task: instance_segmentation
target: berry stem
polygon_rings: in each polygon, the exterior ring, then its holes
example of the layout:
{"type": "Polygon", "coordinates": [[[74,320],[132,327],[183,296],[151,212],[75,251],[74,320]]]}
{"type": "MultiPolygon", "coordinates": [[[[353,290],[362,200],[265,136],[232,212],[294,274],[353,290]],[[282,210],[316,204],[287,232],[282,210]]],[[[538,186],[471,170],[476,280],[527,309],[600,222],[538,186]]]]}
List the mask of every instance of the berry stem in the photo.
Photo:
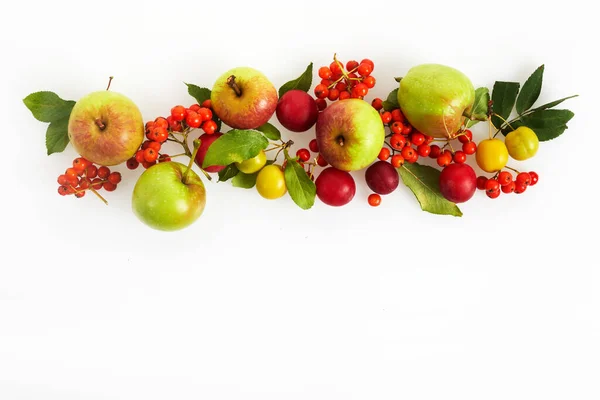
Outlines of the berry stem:
{"type": "Polygon", "coordinates": [[[510,170],[518,174],[521,172],[517,170],[507,165],[506,164],[505,168],[510,170]]]}
{"type": "Polygon", "coordinates": [[[89,190],[90,190],[101,200],[107,205],[108,205],[108,203],[106,199],[101,195],[92,187],[90,185],[89,190]]]}
{"type": "Polygon", "coordinates": [[[228,77],[226,82],[230,88],[232,88],[238,97],[240,97],[242,95],[242,91],[235,81],[236,77],[233,75],[232,75],[228,77]]]}
{"type": "Polygon", "coordinates": [[[110,87],[111,83],[113,79],[113,76],[111,76],[110,75],[109,80],[106,90],[108,91],[110,87]]]}
{"type": "MultiPolygon", "coordinates": [[[[187,179],[189,172],[191,169],[195,159],[197,153],[200,146],[201,141],[200,139],[196,139],[195,141],[194,139],[194,150],[191,156],[190,155],[190,160],[182,178],[182,182],[187,185],[187,179]]],[[[210,177],[206,177],[209,179],[210,181],[210,177]]]]}

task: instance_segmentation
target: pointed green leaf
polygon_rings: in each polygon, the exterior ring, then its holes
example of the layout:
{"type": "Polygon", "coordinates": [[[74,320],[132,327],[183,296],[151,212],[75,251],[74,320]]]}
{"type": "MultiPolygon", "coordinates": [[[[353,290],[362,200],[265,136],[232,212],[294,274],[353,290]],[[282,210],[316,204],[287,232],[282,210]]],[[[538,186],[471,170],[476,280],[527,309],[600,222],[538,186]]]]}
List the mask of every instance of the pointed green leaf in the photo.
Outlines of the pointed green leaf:
{"type": "Polygon", "coordinates": [[[237,175],[239,171],[235,164],[230,164],[225,167],[225,168],[218,172],[218,178],[219,176],[218,182],[223,182],[228,180],[232,178],[237,175]]]}
{"type": "Polygon", "coordinates": [[[298,162],[291,158],[286,154],[287,163],[284,172],[285,180],[288,192],[293,201],[301,208],[305,210],[309,209],[314,205],[316,194],[316,188],[315,183],[311,180],[303,167],[298,162]]]}
{"type": "Polygon", "coordinates": [[[62,119],[53,121],[49,125],[46,132],[46,141],[47,155],[61,152],[65,149],[69,142],[68,129],[69,115],[62,117],[62,119]]]}
{"type": "Polygon", "coordinates": [[[196,99],[197,103],[200,105],[206,100],[210,99],[211,97],[211,90],[207,88],[200,87],[196,85],[192,84],[190,84],[183,82],[187,85],[188,89],[188,92],[192,97],[196,99]]]}
{"type": "Polygon", "coordinates": [[[312,85],[313,73],[313,63],[311,62],[301,76],[293,80],[286,83],[280,87],[279,92],[280,99],[287,91],[294,90],[301,90],[307,92],[309,91],[312,85]]]}
{"type": "MultiPolygon", "coordinates": [[[[515,129],[521,126],[526,126],[533,130],[541,141],[547,141],[555,138],[561,135],[568,128],[567,125],[568,121],[572,119],[575,114],[569,110],[542,109],[522,117],[510,125],[515,129]]],[[[506,136],[512,129],[508,127],[501,132],[506,136]]]]}
{"type": "Polygon", "coordinates": [[[24,103],[36,119],[42,122],[51,122],[58,121],[70,115],[71,111],[75,104],[75,101],[69,101],[61,99],[57,94],[49,91],[42,91],[38,92],[32,93],[22,100],[24,103]]]}
{"type": "Polygon", "coordinates": [[[542,86],[544,67],[544,65],[540,65],[533,73],[525,82],[517,99],[516,104],[516,109],[519,115],[533,106],[533,105],[538,98],[540,94],[542,86]]]}
{"type": "Polygon", "coordinates": [[[258,172],[251,174],[247,174],[240,172],[232,179],[232,185],[235,187],[245,188],[248,189],[252,188],[256,185],[256,181],[258,172]]]}
{"type": "Polygon", "coordinates": [[[398,100],[398,92],[399,88],[396,88],[389,93],[386,100],[383,101],[383,106],[385,111],[391,111],[395,109],[400,108],[398,100]]]}
{"type": "Polygon", "coordinates": [[[503,119],[507,121],[511,114],[515,104],[520,86],[519,82],[512,82],[496,81],[493,88],[492,93],[493,110],[495,114],[497,114],[503,118],[492,116],[491,120],[493,125],[497,128],[500,128],[504,122],[503,119]]]}
{"type": "Polygon", "coordinates": [[[578,97],[578,95],[574,95],[550,102],[541,106],[537,107],[531,111],[538,111],[551,108],[554,107],[559,104],[566,100],[573,98],[578,97]]]}
{"type": "MultiPolygon", "coordinates": [[[[475,90],[475,98],[471,112],[474,117],[486,119],[488,111],[488,104],[490,99],[489,90],[487,87],[480,87],[475,90]]],[[[481,121],[479,119],[469,119],[466,125],[468,129],[470,127],[481,121]]]]}
{"type": "Polygon", "coordinates": [[[241,162],[256,156],[262,150],[266,148],[269,142],[262,133],[255,130],[241,130],[233,129],[220,137],[212,143],[207,152],[203,164],[203,168],[214,165],[228,165],[235,162],[241,162]]]}
{"type": "Polygon", "coordinates": [[[281,138],[281,134],[279,130],[274,126],[268,122],[263,125],[257,128],[258,131],[263,132],[263,133],[268,139],[273,140],[278,140],[281,138]]]}
{"type": "Polygon", "coordinates": [[[444,215],[462,216],[462,213],[455,203],[451,202],[444,198],[439,189],[439,177],[441,172],[438,169],[416,163],[411,164],[406,163],[401,167],[397,169],[403,182],[415,195],[421,206],[422,210],[435,214],[444,215]]]}

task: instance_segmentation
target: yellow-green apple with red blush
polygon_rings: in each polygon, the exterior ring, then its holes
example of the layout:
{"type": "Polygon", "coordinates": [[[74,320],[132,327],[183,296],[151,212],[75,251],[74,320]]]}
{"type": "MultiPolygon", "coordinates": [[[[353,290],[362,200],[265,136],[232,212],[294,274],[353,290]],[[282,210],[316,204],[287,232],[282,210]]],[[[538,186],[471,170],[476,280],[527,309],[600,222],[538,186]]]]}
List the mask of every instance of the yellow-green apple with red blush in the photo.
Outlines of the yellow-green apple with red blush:
{"type": "Polygon", "coordinates": [[[107,90],[91,92],[77,101],[70,114],[68,126],[68,133],[69,139],[75,150],[83,157],[96,164],[110,166],[122,163],[133,156],[140,146],[144,138],[144,126],[142,114],[137,105],[129,98],[122,94],[107,90]]]}
{"type": "Polygon", "coordinates": [[[147,225],[155,229],[165,231],[173,231],[182,229],[189,226],[199,218],[204,210],[206,202],[206,194],[205,187],[201,179],[190,167],[177,162],[170,161],[156,164],[144,171],[137,181],[133,191],[132,200],[132,207],[135,215],[147,225]]]}
{"type": "Polygon", "coordinates": [[[363,169],[372,163],[377,157],[384,143],[385,135],[384,127],[378,111],[365,101],[360,99],[345,99],[331,104],[319,115],[316,125],[316,138],[320,154],[332,166],[343,171],[353,171],[363,169]]]}
{"type": "Polygon", "coordinates": [[[278,93],[271,81],[261,72],[251,67],[238,67],[230,70],[221,75],[214,84],[211,93],[211,102],[213,110],[224,123],[233,128],[240,129],[255,129],[268,122],[276,110],[278,99],[278,93]]]}
{"type": "Polygon", "coordinates": [[[472,82],[465,74],[454,68],[439,64],[422,64],[411,68],[400,81],[397,96],[401,110],[410,124],[422,133],[438,138],[453,138],[465,120],[465,116],[471,112],[475,97],[475,92],[472,82]]]}

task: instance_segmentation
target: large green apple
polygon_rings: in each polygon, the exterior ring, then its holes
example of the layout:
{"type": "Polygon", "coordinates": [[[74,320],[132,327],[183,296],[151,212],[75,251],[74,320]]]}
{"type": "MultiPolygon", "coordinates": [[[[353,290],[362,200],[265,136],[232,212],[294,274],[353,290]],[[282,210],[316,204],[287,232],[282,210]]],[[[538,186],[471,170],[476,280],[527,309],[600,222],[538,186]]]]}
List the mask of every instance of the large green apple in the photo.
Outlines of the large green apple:
{"type": "Polygon", "coordinates": [[[344,171],[351,171],[363,169],[372,163],[377,157],[384,143],[385,135],[384,127],[379,113],[366,101],[359,99],[345,99],[331,104],[319,115],[316,125],[316,138],[320,153],[331,166],[344,171]]]}
{"type": "Polygon", "coordinates": [[[224,123],[233,128],[240,129],[255,129],[269,121],[276,109],[278,101],[278,93],[274,86],[262,72],[249,67],[237,67],[226,72],[217,79],[212,89],[211,96],[211,102],[213,110],[224,123]]]}
{"type": "Polygon", "coordinates": [[[156,164],[144,171],[138,180],[134,188],[132,198],[132,207],[136,216],[147,225],[157,230],[170,231],[180,230],[190,225],[200,217],[205,207],[206,195],[204,184],[198,175],[191,168],[185,178],[184,176],[187,166],[177,162],[165,162],[156,164]]]}
{"type": "Polygon", "coordinates": [[[68,126],[68,134],[70,142],[81,156],[94,163],[108,166],[120,164],[131,158],[139,148],[144,138],[144,125],[142,115],[138,107],[132,100],[120,93],[104,90],[90,93],[77,101],[70,114],[68,126]]]}
{"type": "Polygon", "coordinates": [[[459,130],[465,119],[463,114],[471,111],[475,96],[475,91],[472,83],[468,77],[460,71],[448,66],[437,64],[424,64],[412,67],[400,81],[398,93],[398,100],[401,110],[411,125],[423,133],[437,138],[452,137],[459,130]]]}

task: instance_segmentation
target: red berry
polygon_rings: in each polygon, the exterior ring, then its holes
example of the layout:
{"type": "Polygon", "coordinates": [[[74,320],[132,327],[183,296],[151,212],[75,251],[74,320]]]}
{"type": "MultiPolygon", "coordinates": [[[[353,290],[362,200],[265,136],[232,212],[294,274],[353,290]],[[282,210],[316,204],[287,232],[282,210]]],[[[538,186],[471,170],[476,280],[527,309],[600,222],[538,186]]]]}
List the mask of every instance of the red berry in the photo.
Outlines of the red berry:
{"type": "Polygon", "coordinates": [[[305,162],[307,162],[310,158],[310,154],[309,150],[305,148],[301,148],[296,152],[296,156],[298,157],[300,161],[305,162]]]}
{"type": "Polygon", "coordinates": [[[461,164],[466,162],[467,155],[464,152],[459,150],[454,153],[453,160],[456,163],[461,164]]]}
{"type": "Polygon", "coordinates": [[[145,161],[144,152],[145,150],[142,146],[142,149],[137,151],[134,157],[139,162],[137,163],[142,163],[145,161]]]}
{"type": "Polygon", "coordinates": [[[319,68],[318,73],[319,77],[323,79],[330,79],[332,76],[332,72],[330,68],[326,66],[324,66],[319,68]]]}
{"type": "Polygon", "coordinates": [[[418,146],[423,143],[425,142],[425,136],[421,133],[417,132],[413,132],[411,136],[411,143],[412,143],[416,146],[418,146]]]}
{"type": "Polygon", "coordinates": [[[406,146],[401,150],[401,154],[407,162],[411,162],[411,160],[415,157],[416,153],[416,152],[412,147],[406,146]]]}
{"type": "Polygon", "coordinates": [[[196,112],[202,107],[198,104],[193,104],[189,107],[188,108],[188,114],[189,112],[189,111],[193,111],[196,112]]]}
{"type": "Polygon", "coordinates": [[[212,104],[211,99],[207,99],[202,102],[201,107],[207,108],[212,110],[212,104]]]}
{"type": "Polygon", "coordinates": [[[472,133],[471,131],[467,129],[459,137],[458,135],[458,139],[462,144],[472,141],[472,133]]]}
{"type": "Polygon", "coordinates": [[[144,150],[144,159],[145,161],[150,163],[155,162],[158,158],[158,152],[152,148],[146,148],[148,149],[144,150]]]}
{"type": "Polygon", "coordinates": [[[430,155],[431,153],[431,146],[425,143],[423,143],[417,146],[417,152],[420,157],[426,157],[430,155]]]}
{"type": "Polygon", "coordinates": [[[400,109],[395,109],[391,111],[392,119],[392,121],[396,121],[403,122],[405,121],[405,118],[403,114],[400,109]]]}
{"type": "Polygon", "coordinates": [[[528,186],[520,183],[515,183],[514,193],[519,194],[520,194],[526,191],[527,187],[528,186]]]}
{"type": "MultiPolygon", "coordinates": [[[[399,121],[395,121],[391,123],[390,129],[393,134],[397,134],[401,135],[403,127],[404,127],[403,123],[399,121]]],[[[393,116],[392,119],[393,121],[393,116]]]]}
{"type": "Polygon", "coordinates": [[[486,191],[486,194],[489,198],[494,199],[500,196],[501,191],[500,190],[497,190],[493,191],[486,191]]]}
{"type": "Polygon", "coordinates": [[[481,190],[485,190],[488,179],[487,177],[483,176],[478,176],[476,180],[476,183],[477,189],[481,190]]]}
{"type": "Polygon", "coordinates": [[[535,172],[531,171],[529,173],[530,177],[530,181],[529,186],[533,186],[537,183],[539,179],[539,175],[535,172]]]}
{"type": "Polygon", "coordinates": [[[200,127],[202,123],[202,119],[200,115],[195,111],[190,111],[187,115],[185,120],[187,125],[192,128],[198,128],[200,127]]]}
{"type": "Polygon", "coordinates": [[[531,182],[531,176],[526,172],[520,172],[516,177],[515,181],[517,186],[520,185],[528,186],[531,182]]]}
{"type": "Polygon", "coordinates": [[[319,152],[318,144],[316,139],[312,139],[309,143],[309,148],[311,151],[316,153],[319,152]]]}
{"type": "Polygon", "coordinates": [[[117,184],[121,182],[122,177],[120,173],[121,172],[114,171],[116,172],[111,172],[109,176],[108,177],[108,181],[116,185],[117,184]]]}
{"type": "Polygon", "coordinates": [[[202,128],[206,134],[214,134],[217,130],[217,123],[213,120],[208,120],[204,122],[203,121],[202,128]]]}
{"type": "Polygon", "coordinates": [[[161,145],[159,142],[150,142],[147,147],[147,149],[150,148],[156,151],[157,152],[159,152],[162,146],[161,145]]]}
{"type": "Polygon", "coordinates": [[[339,61],[333,61],[330,65],[329,67],[332,73],[332,79],[333,77],[334,76],[343,74],[342,73],[342,69],[343,67],[339,61]]]}
{"type": "Polygon", "coordinates": [[[323,79],[319,82],[322,84],[326,86],[329,90],[333,84],[333,81],[328,79],[323,79]]]}
{"type": "Polygon", "coordinates": [[[110,192],[114,191],[117,187],[117,185],[108,181],[106,182],[104,182],[102,186],[104,190],[110,192]]]}
{"type": "Polygon", "coordinates": [[[368,196],[368,204],[373,207],[376,207],[380,205],[381,203],[381,197],[380,195],[376,193],[373,193],[368,196]]]}
{"type": "Polygon", "coordinates": [[[360,76],[364,77],[368,77],[372,72],[372,68],[370,64],[366,63],[361,63],[358,67],[357,72],[360,76]]]}
{"type": "Polygon", "coordinates": [[[374,87],[376,83],[376,79],[372,76],[368,76],[363,79],[363,83],[370,89],[374,88],[374,87]]]}
{"type": "Polygon", "coordinates": [[[92,180],[91,185],[92,183],[92,188],[96,190],[100,190],[102,187],[102,181],[100,178],[96,178],[92,180]]]}
{"type": "Polygon", "coordinates": [[[158,162],[168,162],[172,160],[168,154],[161,154],[159,157],[158,162]]]}
{"type": "Polygon", "coordinates": [[[388,124],[391,122],[392,118],[392,116],[390,112],[386,111],[385,112],[381,114],[381,117],[383,124],[388,124]]]}
{"type": "Polygon", "coordinates": [[[314,90],[314,92],[315,96],[320,99],[326,99],[329,93],[329,90],[326,85],[321,84],[317,84],[314,90]]]}
{"type": "Polygon", "coordinates": [[[131,157],[131,158],[127,160],[126,164],[128,169],[132,170],[136,169],[139,165],[139,163],[136,159],[135,157],[131,157]]]}
{"type": "Polygon", "coordinates": [[[82,190],[80,191],[78,191],[74,193],[75,197],[80,198],[84,197],[86,192],[82,190]]]}
{"type": "Polygon", "coordinates": [[[142,166],[146,169],[147,169],[156,164],[156,161],[152,162],[143,161],[142,166]]]}
{"type": "Polygon", "coordinates": [[[344,100],[350,98],[351,96],[350,92],[346,91],[345,91],[340,92],[340,94],[338,100],[344,100]]]}
{"type": "Polygon", "coordinates": [[[515,191],[516,186],[514,181],[509,182],[511,183],[501,186],[501,191],[504,193],[511,193],[515,191]]]}
{"type": "Polygon", "coordinates": [[[474,142],[466,142],[468,143],[463,143],[462,148],[463,152],[468,155],[472,155],[475,154],[477,147],[476,143],[474,142]]]}
{"type": "Polygon", "coordinates": [[[97,175],[100,179],[107,179],[110,173],[110,169],[109,168],[105,166],[100,166],[102,167],[98,168],[97,175]]]}
{"type": "Polygon", "coordinates": [[[366,84],[362,83],[358,83],[353,87],[352,92],[352,96],[356,98],[361,98],[365,97],[368,93],[369,88],[368,88],[366,84]]]}
{"type": "Polygon", "coordinates": [[[327,103],[326,100],[322,99],[316,99],[315,101],[317,105],[317,107],[319,111],[323,111],[327,107],[327,103]]]}
{"type": "Polygon", "coordinates": [[[449,165],[452,161],[452,156],[447,153],[442,153],[437,157],[437,161],[436,159],[438,165],[443,168],[449,165]]]}
{"type": "Polygon", "coordinates": [[[491,192],[498,191],[500,190],[500,186],[499,182],[495,179],[488,179],[485,185],[485,188],[486,192],[491,192]]]}
{"type": "Polygon", "coordinates": [[[185,107],[181,105],[176,105],[178,106],[174,106],[171,110],[171,116],[174,121],[178,121],[179,122],[184,120],[186,115],[186,111],[185,107]]]}
{"type": "Polygon", "coordinates": [[[64,175],[69,179],[75,178],[76,180],[79,174],[74,168],[67,168],[64,175]]]}
{"type": "Polygon", "coordinates": [[[68,179],[67,179],[66,175],[62,174],[64,175],[59,175],[57,181],[59,185],[66,185],[68,183],[68,179]]]}
{"type": "Polygon", "coordinates": [[[209,108],[201,107],[198,111],[198,113],[202,119],[202,121],[207,121],[211,120],[213,116],[212,112],[209,108]]]}
{"type": "Polygon", "coordinates": [[[512,175],[510,172],[506,171],[501,171],[498,175],[497,179],[501,186],[505,186],[511,183],[513,179],[512,175]]]}
{"type": "Polygon", "coordinates": [[[374,65],[373,61],[372,61],[369,59],[364,59],[359,63],[361,64],[365,64],[365,63],[369,65],[370,65],[371,69],[371,71],[374,70],[374,65]]]}
{"type": "Polygon", "coordinates": [[[441,148],[437,145],[434,144],[430,146],[430,150],[429,157],[433,159],[437,159],[441,153],[441,148]]]}
{"type": "Polygon", "coordinates": [[[66,185],[62,185],[58,187],[58,192],[61,196],[65,196],[65,195],[69,194],[69,189],[66,185]]]}
{"type": "Polygon", "coordinates": [[[404,157],[400,154],[396,154],[392,156],[391,163],[393,167],[397,168],[401,167],[404,163],[405,161],[404,157]]]}
{"type": "Polygon", "coordinates": [[[338,99],[340,94],[340,92],[338,89],[334,88],[333,88],[329,90],[328,98],[330,101],[334,101],[338,99]]]}
{"type": "Polygon", "coordinates": [[[378,111],[380,111],[383,107],[383,100],[380,98],[377,98],[373,99],[372,103],[371,103],[374,108],[378,111]]]}
{"type": "Polygon", "coordinates": [[[393,134],[390,138],[390,143],[391,147],[397,150],[401,150],[405,147],[406,141],[405,137],[403,135],[399,134],[393,134]]]}
{"type": "Polygon", "coordinates": [[[167,120],[163,117],[157,117],[154,121],[154,127],[161,127],[167,129],[169,125],[167,120]]]}
{"type": "MultiPolygon", "coordinates": [[[[389,149],[390,148],[384,147],[380,150],[379,156],[378,154],[378,159],[384,161],[388,160],[390,156],[391,153],[389,149]]],[[[60,181],[59,182],[60,184],[60,181]]]]}
{"type": "Polygon", "coordinates": [[[359,65],[359,63],[357,61],[353,60],[346,62],[346,69],[347,71],[351,71],[358,67],[359,65]]]}
{"type": "Polygon", "coordinates": [[[77,170],[78,175],[82,175],[87,167],[92,164],[84,158],[80,157],[79,157],[73,160],[73,169],[77,170]]]}

